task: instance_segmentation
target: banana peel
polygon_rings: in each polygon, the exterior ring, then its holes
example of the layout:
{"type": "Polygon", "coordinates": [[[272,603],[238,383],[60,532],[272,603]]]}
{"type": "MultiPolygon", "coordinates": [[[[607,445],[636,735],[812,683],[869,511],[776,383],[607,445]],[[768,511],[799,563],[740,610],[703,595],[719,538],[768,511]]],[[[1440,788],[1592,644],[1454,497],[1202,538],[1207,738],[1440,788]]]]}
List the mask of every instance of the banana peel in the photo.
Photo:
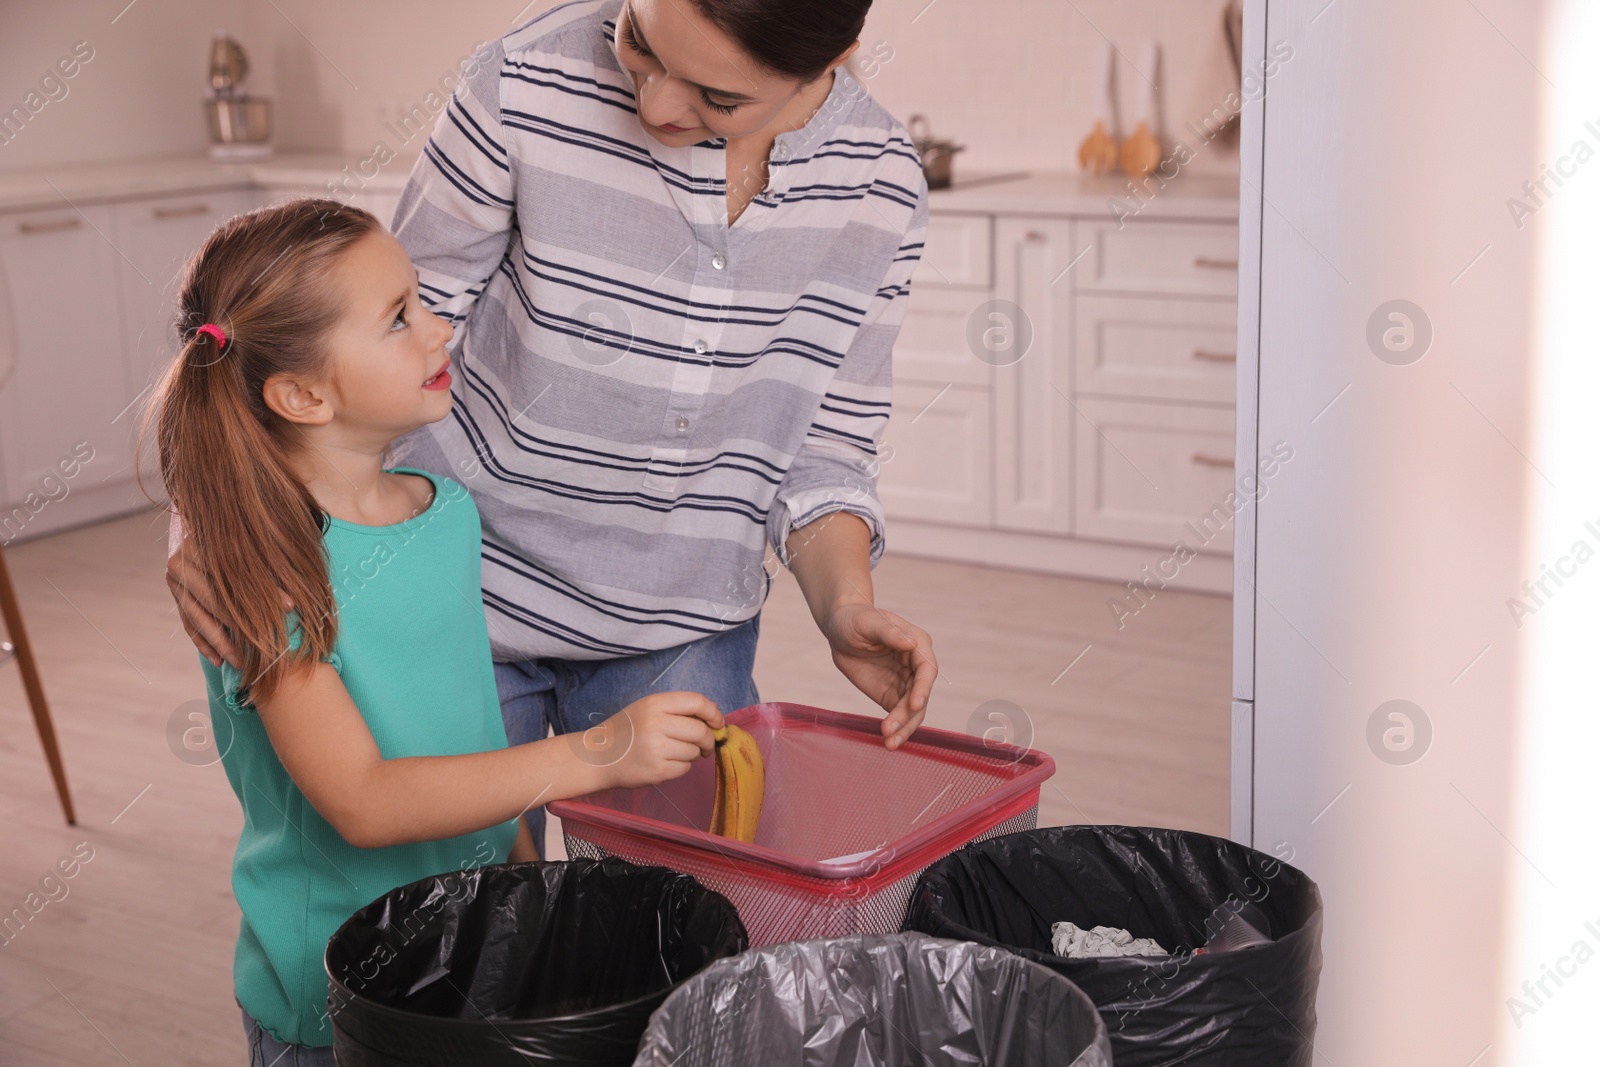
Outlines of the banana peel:
{"type": "Polygon", "coordinates": [[[710,833],[745,843],[754,843],[764,799],[765,774],[762,754],[754,738],[741,728],[730,724],[713,732],[715,743],[716,777],[714,802],[710,833]]]}

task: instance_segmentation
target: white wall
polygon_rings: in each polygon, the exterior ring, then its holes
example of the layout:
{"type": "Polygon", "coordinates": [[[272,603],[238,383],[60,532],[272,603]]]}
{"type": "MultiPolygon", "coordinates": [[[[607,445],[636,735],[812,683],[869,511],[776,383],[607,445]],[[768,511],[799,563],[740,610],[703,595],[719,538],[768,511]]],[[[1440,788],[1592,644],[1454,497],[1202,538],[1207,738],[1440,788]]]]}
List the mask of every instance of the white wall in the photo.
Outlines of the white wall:
{"type": "Polygon", "coordinates": [[[1531,658],[1506,600],[1584,531],[1576,516],[1600,517],[1594,474],[1592,370],[1592,320],[1595,232],[1573,230],[1580,217],[1592,226],[1600,163],[1590,163],[1531,224],[1518,228],[1506,202],[1580,136],[1600,147],[1579,119],[1597,117],[1577,75],[1600,33],[1557,65],[1543,36],[1543,4],[1526,0],[1417,0],[1404,4],[1269,0],[1268,40],[1289,39],[1297,51],[1266,97],[1261,307],[1260,442],[1290,441],[1297,455],[1259,509],[1256,622],[1255,844],[1288,848],[1322,886],[1327,909],[1318,1063],[1462,1066],[1592,1061],[1592,1008],[1600,987],[1600,963],[1591,964],[1534,1015],[1513,1020],[1507,1000],[1581,938],[1600,948],[1583,921],[1595,919],[1593,691],[1547,692],[1556,668],[1591,681],[1596,612],[1574,595],[1536,621],[1546,638],[1566,632],[1565,654],[1531,658]],[[1546,398],[1570,417],[1568,447],[1534,440],[1533,383],[1552,330],[1538,315],[1559,293],[1565,301],[1566,378],[1545,381],[1546,398]],[[1394,298],[1419,304],[1433,328],[1431,348],[1409,366],[1381,361],[1368,344],[1369,316],[1394,298]],[[1399,698],[1421,706],[1433,738],[1413,763],[1385,762],[1367,727],[1378,706],[1399,698]],[[1585,265],[1588,287],[1577,287],[1541,249],[1557,233],[1585,265]],[[1544,529],[1536,500],[1567,523],[1544,529]],[[1542,739],[1545,763],[1528,757],[1530,736],[1542,739]],[[1587,1015],[1588,1046],[1571,1041],[1587,1015]]]}
{"type": "Polygon", "coordinates": [[[0,144],[0,172],[86,161],[202,153],[208,141],[201,104],[207,93],[209,43],[218,29],[239,33],[245,0],[142,0],[123,11],[124,2],[104,0],[8,0],[0,6],[0,113],[24,103],[30,90],[47,100],[38,83],[77,42],[87,42],[94,55],[65,86],[66,96],[46,102],[10,141],[0,144]]]}
{"type": "MultiPolygon", "coordinates": [[[[54,0],[48,4],[7,4],[0,17],[0,103],[20,100],[31,82],[76,40],[91,39],[98,54],[61,104],[50,104],[17,142],[0,148],[0,170],[88,160],[201,152],[206,139],[198,102],[205,94],[207,46],[214,29],[227,29],[244,44],[254,66],[249,89],[275,98],[279,148],[367,154],[377,139],[400,151],[385,123],[413,105],[474,46],[527,19],[557,0],[464,0],[447,6],[410,0],[382,4],[353,0],[140,0],[111,26],[118,3],[54,0]]],[[[939,134],[970,146],[956,166],[973,170],[1076,169],[1076,148],[1100,108],[1096,74],[1107,36],[1118,45],[1123,112],[1131,119],[1144,105],[1147,73],[1161,86],[1168,140],[1182,133],[1182,116],[1219,98],[1215,78],[1223,57],[1219,0],[877,0],[863,36],[864,51],[883,41],[894,55],[869,82],[870,89],[901,119],[922,111],[939,134]],[[1163,43],[1161,71],[1144,71],[1147,40],[1163,43]]],[[[1234,157],[1218,148],[1192,165],[1195,171],[1235,168],[1234,157]]]]}
{"type": "Polygon", "coordinates": [[[1530,51],[1550,80],[1540,127],[1539,160],[1566,177],[1549,198],[1517,197],[1539,209],[1523,230],[1538,243],[1538,350],[1528,455],[1542,474],[1529,480],[1532,507],[1520,578],[1542,580],[1552,595],[1532,599],[1520,588],[1505,591],[1535,609],[1517,630],[1524,656],[1514,787],[1514,818],[1505,833],[1528,858],[1512,864],[1513,925],[1506,931],[1507,958],[1500,977],[1506,1004],[1498,1020],[1508,1063],[1529,1067],[1594,1059],[1594,1007],[1600,995],[1600,852],[1591,845],[1600,797],[1593,756],[1600,747],[1600,716],[1595,715],[1595,641],[1600,632],[1600,575],[1593,567],[1600,543],[1600,481],[1596,477],[1600,424],[1594,417],[1594,398],[1600,394],[1600,367],[1595,359],[1594,308],[1600,285],[1600,162],[1600,66],[1600,7],[1587,0],[1553,0],[1537,51],[1530,51]]]}
{"type": "MultiPolygon", "coordinates": [[[[863,53],[883,41],[894,55],[869,82],[870,89],[902,120],[919,111],[930,117],[937,133],[970,146],[958,164],[982,170],[1077,169],[1076,150],[1100,106],[1094,75],[1108,36],[1127,59],[1118,61],[1124,115],[1144,107],[1148,73],[1163,89],[1171,134],[1181,133],[1180,115],[1197,98],[1217,95],[1206,75],[1221,61],[1221,0],[1084,0],[1074,5],[1051,0],[877,0],[863,35],[863,53]],[[1144,43],[1154,38],[1164,45],[1163,70],[1145,72],[1144,43]]],[[[271,55],[287,145],[367,152],[397,108],[413,104],[473,44],[554,5],[552,0],[497,2],[477,0],[453,5],[448,25],[438,25],[436,5],[407,0],[388,5],[380,18],[364,6],[305,0],[246,0],[248,33],[271,55]],[[333,49],[337,41],[361,41],[361,48],[333,49]]],[[[1231,165],[1222,157],[1211,168],[1231,165]]]]}
{"type": "MultiPolygon", "coordinates": [[[[1212,0],[876,0],[863,35],[863,51],[884,40],[895,55],[868,84],[875,96],[902,121],[918,111],[929,117],[938,135],[970,146],[956,164],[982,170],[1078,170],[1077,148],[1092,127],[1102,105],[1097,73],[1107,38],[1116,45],[1119,93],[1125,135],[1144,108],[1150,80],[1160,88],[1158,103],[1165,111],[1164,142],[1183,135],[1183,116],[1196,114],[1220,99],[1214,78],[1224,69],[1221,2],[1212,0]],[[1162,61],[1159,71],[1145,71],[1144,45],[1152,39],[1161,43],[1162,61]]],[[[1237,170],[1237,155],[1214,150],[1195,162],[1194,171],[1237,170]]]]}
{"type": "Polygon", "coordinates": [[[469,56],[476,44],[500,35],[557,3],[553,0],[465,0],[448,6],[411,0],[380,4],[342,0],[245,0],[246,16],[242,45],[259,58],[263,76],[259,90],[274,97],[281,119],[279,146],[286,150],[334,150],[360,156],[369,153],[378,140],[408,158],[420,151],[420,140],[405,146],[386,126],[397,114],[423,102],[425,94],[469,56]]]}

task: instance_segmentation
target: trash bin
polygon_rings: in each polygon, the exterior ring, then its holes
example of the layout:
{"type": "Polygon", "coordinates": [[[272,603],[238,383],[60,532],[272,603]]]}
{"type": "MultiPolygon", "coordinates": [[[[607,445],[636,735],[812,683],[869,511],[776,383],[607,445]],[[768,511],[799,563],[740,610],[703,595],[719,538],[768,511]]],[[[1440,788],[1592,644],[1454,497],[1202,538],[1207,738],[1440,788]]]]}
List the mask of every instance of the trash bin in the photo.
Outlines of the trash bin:
{"type": "Polygon", "coordinates": [[[612,854],[636,863],[663,865],[689,874],[734,902],[756,947],[790,941],[898,932],[916,876],[931,863],[967,842],[1036,826],[1040,787],[1055,770],[1049,755],[980,737],[923,727],[892,752],[883,746],[881,719],[786,703],[765,703],[734,711],[727,720],[751,733],[764,755],[766,798],[753,844],[708,834],[714,798],[715,761],[701,760],[678,779],[655,786],[610,790],[548,806],[562,821],[568,855],[595,858],[612,854]]]}
{"type": "Polygon", "coordinates": [[[783,943],[716,962],[678,988],[655,1013],[641,1043],[635,1067],[749,1067],[756,1064],[813,1067],[955,1067],[982,1063],[988,1067],[1111,1067],[1105,1026],[1088,997],[1061,976],[1003,950],[915,934],[893,934],[783,943]]]}
{"type": "Polygon", "coordinates": [[[354,914],[331,938],[326,953],[335,1054],[341,1067],[389,1067],[448,1064],[455,1067],[543,1064],[624,1065],[631,1063],[650,1015],[675,987],[714,960],[744,951],[749,939],[731,903],[684,874],[612,859],[496,866],[435,876],[395,889],[354,914]]]}
{"type": "Polygon", "coordinates": [[[1176,830],[1109,826],[1072,826],[1025,831],[969,845],[928,868],[913,891],[904,929],[1007,948],[1070,979],[1094,1001],[1105,1021],[1117,1067],[1304,1067],[1312,1062],[1322,914],[1318,887],[1302,872],[1266,854],[1223,839],[1176,830]],[[1052,953],[1051,926],[1059,921],[1114,927],[1157,940],[1170,956],[1069,959],[1052,953]],[[1253,904],[1270,927],[1271,943],[1222,952],[1220,940],[1207,952],[1196,954],[1244,904],[1253,904]]]}

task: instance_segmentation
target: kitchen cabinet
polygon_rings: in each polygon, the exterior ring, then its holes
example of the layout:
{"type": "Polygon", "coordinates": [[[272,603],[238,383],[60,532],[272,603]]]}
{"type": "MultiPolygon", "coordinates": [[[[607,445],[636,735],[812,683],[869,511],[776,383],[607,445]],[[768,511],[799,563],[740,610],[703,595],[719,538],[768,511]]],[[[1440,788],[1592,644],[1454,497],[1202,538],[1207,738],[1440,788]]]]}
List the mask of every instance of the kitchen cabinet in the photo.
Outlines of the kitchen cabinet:
{"type": "Polygon", "coordinates": [[[0,462],[4,471],[5,530],[0,540],[11,540],[47,509],[76,493],[131,472],[132,449],[123,425],[128,392],[120,326],[115,251],[111,245],[112,213],[108,205],[62,206],[0,215],[0,411],[0,462]],[[21,516],[8,506],[30,499],[40,507],[21,516]]]}
{"type": "Polygon", "coordinates": [[[1233,402],[1236,355],[1234,302],[1179,300],[1165,298],[1083,295],[1076,302],[1074,371],[1078,394],[1206,403],[1230,407],[1233,402]]]}
{"type": "Polygon", "coordinates": [[[1072,237],[1073,224],[1069,220],[1001,219],[997,226],[998,266],[996,296],[1019,310],[1004,307],[987,312],[991,317],[1019,316],[1012,328],[1027,334],[1017,340],[1028,347],[995,369],[996,519],[1000,528],[1055,534],[1072,534],[1072,434],[1070,336],[1072,287],[1066,275],[1076,255],[1072,237]]]}
{"type": "MultiPolygon", "coordinates": [[[[119,202],[112,205],[121,297],[121,328],[126,366],[128,402],[135,408],[121,421],[136,434],[145,405],[160,375],[178,349],[173,324],[182,271],[189,258],[219,223],[260,203],[260,195],[250,190],[214,190],[119,202]]],[[[144,456],[147,471],[154,472],[153,455],[144,456]]]]}
{"type": "MultiPolygon", "coordinates": [[[[1218,438],[1231,426],[1237,248],[1237,188],[1232,180],[1186,176],[1143,205],[1127,199],[1123,181],[1070,175],[1037,175],[932,193],[927,241],[896,347],[894,413],[882,450],[880,489],[896,550],[1123,580],[1224,496],[1234,480],[1218,438]]],[[[0,499],[8,515],[81,440],[96,450],[70,496],[31,520],[27,536],[125,511],[145,503],[133,487],[133,437],[149,387],[172,352],[170,328],[179,267],[215,224],[232,213],[291,195],[326,195],[349,161],[323,156],[291,156],[248,166],[166,159],[0,177],[0,499]]],[[[348,197],[389,222],[410,167],[398,160],[348,197]]],[[[1226,591],[1231,530],[1212,539],[1177,584],[1226,591]]]]}
{"type": "Polygon", "coordinates": [[[887,512],[943,525],[988,528],[994,516],[992,402],[992,366],[974,359],[965,336],[976,307],[988,298],[992,287],[992,219],[987,216],[952,215],[930,218],[928,246],[914,276],[906,316],[897,339],[894,358],[896,379],[889,433],[882,451],[879,488],[887,512]]]}
{"type": "Polygon", "coordinates": [[[886,511],[939,523],[985,527],[993,521],[991,414],[988,390],[952,384],[939,387],[906,383],[896,387],[890,422],[897,428],[893,444],[881,457],[880,492],[886,511]]]}
{"type": "Polygon", "coordinates": [[[989,288],[975,289],[941,284],[927,271],[920,268],[914,277],[906,314],[896,341],[893,360],[896,380],[938,385],[953,383],[988,390],[992,383],[991,366],[974,358],[966,339],[968,322],[977,307],[989,298],[989,288]]]}
{"type": "Polygon", "coordinates": [[[1023,180],[931,194],[928,238],[894,356],[895,399],[879,481],[892,544],[898,551],[1124,581],[1182,540],[1198,552],[1171,584],[1220,592],[1229,590],[1233,518],[1231,507],[1237,272],[1237,189],[1227,180],[1185,179],[1133,213],[1118,198],[1121,182],[1072,175],[1037,175],[1023,180]]]}
{"type": "Polygon", "coordinates": [[[943,286],[987,290],[991,284],[993,252],[992,247],[993,220],[989,215],[930,215],[923,254],[917,270],[929,283],[943,286]]]}
{"type": "Polygon", "coordinates": [[[1237,289],[1238,245],[1237,226],[1180,221],[1133,220],[1096,220],[1080,222],[1087,255],[1075,282],[1082,291],[1159,292],[1188,295],[1234,297],[1237,289]]]}
{"type": "Polygon", "coordinates": [[[1233,528],[1232,491],[1234,482],[1233,413],[1227,408],[1130,402],[1084,397],[1079,403],[1075,444],[1077,534],[1166,549],[1181,541],[1196,551],[1227,554],[1231,549],[1233,528]]]}
{"type": "MultiPolygon", "coordinates": [[[[199,159],[162,159],[0,174],[0,544],[149,506],[145,491],[160,492],[155,478],[136,485],[135,446],[151,388],[176,349],[172,326],[181,267],[221,220],[288,194],[326,195],[348,161],[326,156],[287,156],[251,165],[221,164],[199,159]]],[[[389,222],[410,166],[400,160],[354,193],[351,200],[389,222]]],[[[154,475],[154,455],[143,456],[145,474],[154,475]]]]}

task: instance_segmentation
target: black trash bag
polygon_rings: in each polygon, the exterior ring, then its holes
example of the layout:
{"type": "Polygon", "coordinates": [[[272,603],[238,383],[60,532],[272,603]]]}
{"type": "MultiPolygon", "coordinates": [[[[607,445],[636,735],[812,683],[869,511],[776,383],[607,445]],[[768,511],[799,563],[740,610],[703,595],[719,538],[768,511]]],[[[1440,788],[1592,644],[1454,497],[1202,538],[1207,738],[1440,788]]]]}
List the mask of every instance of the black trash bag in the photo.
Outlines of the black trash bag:
{"type": "Polygon", "coordinates": [[[394,890],[354,914],[331,938],[325,956],[336,1057],[341,1067],[589,1065],[630,1065],[649,1017],[675,987],[715,960],[747,949],[749,939],[733,905],[686,874],[609,859],[494,866],[428,878],[394,890]]]}
{"type": "Polygon", "coordinates": [[[1106,1023],[1116,1067],[1304,1067],[1312,1062],[1322,919],[1320,892],[1308,876],[1273,857],[1224,839],[1175,830],[1108,826],[1073,826],[1026,831],[971,844],[930,866],[915,885],[903,928],[1005,947],[1070,979],[1094,1001],[1106,1023]],[[1124,928],[1137,937],[1154,938],[1172,956],[1070,959],[1052,954],[1051,926],[1059,921],[1124,928]],[[1254,903],[1269,925],[1273,943],[1227,952],[1193,954],[1245,903],[1254,903]]]}
{"type": "Polygon", "coordinates": [[[650,1020],[634,1067],[950,1067],[983,1064],[987,1067],[1110,1067],[1111,1055],[1103,1023],[1089,998],[1062,977],[1003,950],[905,933],[777,944],[712,964],[673,993],[650,1020]]]}

